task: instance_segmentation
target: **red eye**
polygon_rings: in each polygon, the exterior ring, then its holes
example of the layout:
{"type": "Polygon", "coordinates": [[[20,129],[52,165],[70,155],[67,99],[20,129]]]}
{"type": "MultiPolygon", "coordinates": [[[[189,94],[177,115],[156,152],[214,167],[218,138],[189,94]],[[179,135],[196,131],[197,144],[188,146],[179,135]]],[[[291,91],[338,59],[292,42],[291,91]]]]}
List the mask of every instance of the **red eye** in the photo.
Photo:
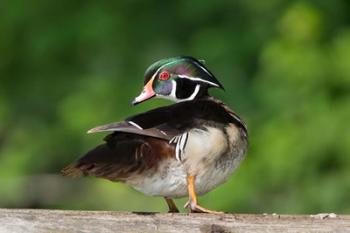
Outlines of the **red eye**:
{"type": "Polygon", "coordinates": [[[169,79],[170,77],[170,76],[169,72],[165,71],[161,72],[159,75],[159,79],[164,81],[169,79]]]}

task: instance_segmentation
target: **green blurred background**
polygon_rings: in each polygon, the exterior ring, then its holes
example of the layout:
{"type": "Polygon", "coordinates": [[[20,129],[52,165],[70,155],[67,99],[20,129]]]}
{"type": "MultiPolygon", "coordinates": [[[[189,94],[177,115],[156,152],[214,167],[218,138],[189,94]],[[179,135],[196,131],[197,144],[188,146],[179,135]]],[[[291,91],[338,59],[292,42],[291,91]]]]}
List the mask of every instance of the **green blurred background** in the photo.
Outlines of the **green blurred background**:
{"type": "MultiPolygon", "coordinates": [[[[218,1],[144,1],[140,0],[122,1],[25,1],[15,0],[0,2],[0,207],[151,211],[168,211],[162,198],[145,196],[124,185],[96,178],[71,179],[59,176],[60,169],[100,142],[104,134],[86,135],[86,130],[97,125],[121,120],[126,117],[171,102],[154,100],[132,108],[129,102],[141,91],[144,71],[151,63],[159,59],[179,55],[190,55],[205,60],[208,67],[225,86],[226,92],[212,89],[211,93],[225,101],[247,122],[250,133],[250,148],[246,159],[228,182],[200,199],[202,205],[208,208],[233,212],[256,213],[310,213],[327,212],[350,213],[350,2],[345,0],[319,1],[295,1],[279,0],[257,1],[236,0],[218,1]]],[[[185,198],[176,202],[184,205],[185,198]]]]}

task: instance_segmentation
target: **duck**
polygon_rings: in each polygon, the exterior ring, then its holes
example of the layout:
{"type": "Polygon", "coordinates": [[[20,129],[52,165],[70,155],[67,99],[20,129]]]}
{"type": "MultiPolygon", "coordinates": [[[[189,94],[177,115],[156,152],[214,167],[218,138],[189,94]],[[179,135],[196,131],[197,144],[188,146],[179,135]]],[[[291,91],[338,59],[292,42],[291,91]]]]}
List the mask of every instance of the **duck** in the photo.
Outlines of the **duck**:
{"type": "Polygon", "coordinates": [[[188,200],[184,207],[195,213],[223,213],[202,207],[198,201],[198,197],[207,193],[226,181],[236,169],[245,156],[248,148],[248,135],[247,126],[241,118],[223,102],[209,94],[208,89],[213,88],[225,89],[208,68],[203,61],[190,56],[179,56],[159,60],[152,64],[146,71],[144,75],[144,86],[142,92],[131,103],[136,105],[153,98],[166,98],[176,103],[160,107],[128,117],[125,120],[95,127],[89,130],[88,133],[97,133],[104,132],[109,134],[103,138],[104,142],[61,170],[63,176],[76,177],[93,176],[127,184],[145,195],[163,197],[169,208],[169,212],[179,212],[174,199],[188,197],[188,200]]]}

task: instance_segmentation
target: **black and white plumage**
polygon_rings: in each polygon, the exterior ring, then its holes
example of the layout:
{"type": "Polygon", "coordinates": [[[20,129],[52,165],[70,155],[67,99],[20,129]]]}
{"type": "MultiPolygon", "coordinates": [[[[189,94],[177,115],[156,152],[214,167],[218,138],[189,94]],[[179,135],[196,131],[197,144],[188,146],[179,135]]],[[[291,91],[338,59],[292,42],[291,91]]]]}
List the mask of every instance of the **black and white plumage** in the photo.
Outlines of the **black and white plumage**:
{"type": "Polygon", "coordinates": [[[190,57],[177,57],[163,60],[154,64],[146,71],[144,91],[132,103],[137,104],[155,96],[172,99],[178,103],[169,106],[161,107],[128,118],[124,121],[96,127],[88,131],[89,133],[104,132],[113,132],[105,138],[106,143],[99,146],[89,152],[77,161],[63,169],[62,174],[70,176],[78,176],[87,175],[101,177],[114,181],[124,182],[132,186],[136,189],[148,195],[165,197],[171,211],[177,211],[170,198],[177,198],[189,195],[189,202],[188,207],[194,212],[213,212],[198,205],[196,194],[202,195],[223,183],[236,168],[244,156],[247,149],[248,139],[247,128],[243,122],[229,107],[219,100],[208,95],[208,88],[213,87],[223,88],[222,86],[207,68],[199,61],[190,57]]]}

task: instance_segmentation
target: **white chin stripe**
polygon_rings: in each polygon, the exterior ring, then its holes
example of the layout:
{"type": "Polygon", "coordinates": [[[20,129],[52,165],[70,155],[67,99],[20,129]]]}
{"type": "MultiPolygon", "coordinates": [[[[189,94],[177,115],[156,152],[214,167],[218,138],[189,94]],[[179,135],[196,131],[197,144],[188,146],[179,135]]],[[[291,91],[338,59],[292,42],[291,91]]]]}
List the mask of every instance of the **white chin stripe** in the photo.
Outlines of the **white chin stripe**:
{"type": "Polygon", "coordinates": [[[176,86],[176,81],[173,80],[173,88],[170,94],[171,95],[166,96],[158,95],[156,96],[165,99],[166,99],[178,102],[189,101],[194,99],[197,95],[200,90],[200,84],[197,84],[193,93],[189,97],[184,99],[180,99],[176,97],[176,90],[177,84],[176,86]]]}
{"type": "Polygon", "coordinates": [[[200,85],[198,84],[197,84],[194,91],[191,96],[185,99],[177,99],[177,102],[180,102],[192,100],[195,98],[198,93],[200,89],[200,85]]]}
{"type": "Polygon", "coordinates": [[[202,79],[197,77],[193,77],[185,75],[178,75],[178,77],[188,79],[193,81],[202,82],[209,84],[216,87],[219,87],[219,85],[215,83],[205,80],[202,79]]]}

